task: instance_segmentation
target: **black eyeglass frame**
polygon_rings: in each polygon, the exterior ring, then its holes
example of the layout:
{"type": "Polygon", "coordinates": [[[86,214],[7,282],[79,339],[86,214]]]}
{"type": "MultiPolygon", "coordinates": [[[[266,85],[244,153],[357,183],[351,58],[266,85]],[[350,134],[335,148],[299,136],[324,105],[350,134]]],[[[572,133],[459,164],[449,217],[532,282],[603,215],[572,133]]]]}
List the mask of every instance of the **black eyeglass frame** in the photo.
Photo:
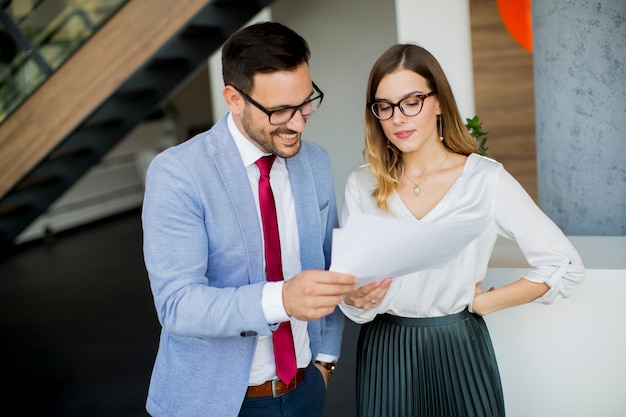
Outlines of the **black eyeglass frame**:
{"type": "Polygon", "coordinates": [[[313,88],[318,95],[307,100],[298,106],[285,107],[274,110],[269,110],[252,98],[247,94],[237,87],[231,84],[231,86],[245,98],[249,102],[267,115],[270,124],[276,126],[284,124],[292,119],[297,111],[301,111],[303,117],[306,118],[312,115],[316,111],[318,110],[322,103],[324,96],[324,94],[314,82],[312,82],[313,88]],[[272,123],[271,118],[273,113],[286,111],[287,110],[293,111],[288,119],[281,123],[272,123]],[[308,104],[319,99],[319,105],[311,113],[307,114],[302,113],[302,108],[308,104]]]}
{"type": "Polygon", "coordinates": [[[438,92],[432,91],[426,94],[414,94],[404,98],[400,100],[396,103],[393,103],[388,100],[383,99],[375,100],[371,102],[367,103],[367,105],[372,114],[379,120],[383,121],[391,119],[393,117],[396,107],[400,108],[401,113],[408,117],[413,117],[418,115],[422,111],[424,103],[427,98],[431,96],[437,95],[438,92]],[[407,114],[401,104],[405,100],[409,99],[411,98],[419,98],[421,102],[420,108],[418,112],[414,114],[407,114]],[[378,115],[373,107],[379,103],[385,103],[392,106],[392,111],[390,116],[386,118],[382,118],[378,115]]]}

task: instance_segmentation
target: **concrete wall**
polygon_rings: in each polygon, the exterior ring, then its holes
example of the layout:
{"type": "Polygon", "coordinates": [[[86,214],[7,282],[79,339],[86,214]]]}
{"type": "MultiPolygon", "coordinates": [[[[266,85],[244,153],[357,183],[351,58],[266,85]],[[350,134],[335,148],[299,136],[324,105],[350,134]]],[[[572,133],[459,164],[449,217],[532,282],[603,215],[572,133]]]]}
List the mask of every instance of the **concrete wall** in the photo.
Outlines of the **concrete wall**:
{"type": "Polygon", "coordinates": [[[538,189],[539,203],[544,211],[569,235],[626,235],[626,0],[606,0],[590,2],[574,2],[567,0],[534,0],[532,4],[533,28],[538,189]]]}

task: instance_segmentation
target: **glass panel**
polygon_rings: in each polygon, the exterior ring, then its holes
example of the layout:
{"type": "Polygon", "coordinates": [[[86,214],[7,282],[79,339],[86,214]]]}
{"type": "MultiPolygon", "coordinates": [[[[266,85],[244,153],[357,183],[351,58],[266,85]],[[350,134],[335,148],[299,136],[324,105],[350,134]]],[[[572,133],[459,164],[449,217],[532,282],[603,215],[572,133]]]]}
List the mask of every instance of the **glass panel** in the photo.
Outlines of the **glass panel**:
{"type": "Polygon", "coordinates": [[[35,63],[33,59],[29,58],[25,52],[20,52],[14,60],[17,64],[13,67],[6,67],[0,74],[0,123],[43,82],[47,76],[45,72],[35,63]]]}
{"type": "Polygon", "coordinates": [[[3,52],[0,56],[0,123],[47,79],[52,72],[57,69],[117,11],[127,0],[5,0],[0,2],[2,6],[0,13],[0,48],[3,52]]]}

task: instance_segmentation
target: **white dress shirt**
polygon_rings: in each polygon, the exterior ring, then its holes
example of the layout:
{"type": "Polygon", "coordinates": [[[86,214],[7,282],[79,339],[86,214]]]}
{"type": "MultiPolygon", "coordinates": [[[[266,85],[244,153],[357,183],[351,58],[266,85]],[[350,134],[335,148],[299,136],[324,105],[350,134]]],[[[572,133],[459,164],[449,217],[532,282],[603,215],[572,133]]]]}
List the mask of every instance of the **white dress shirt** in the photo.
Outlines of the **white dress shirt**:
{"type": "MultiPolygon", "coordinates": [[[[392,194],[390,208],[394,216],[404,220],[427,222],[456,222],[481,218],[489,219],[487,227],[480,236],[463,249],[457,258],[441,268],[416,272],[405,276],[394,278],[387,294],[378,307],[370,310],[363,310],[341,303],[340,308],[353,322],[364,323],[373,320],[376,315],[384,313],[406,317],[432,317],[453,314],[472,307],[476,284],[483,281],[492,252],[498,235],[515,240],[524,254],[529,264],[533,267],[524,278],[536,283],[546,283],[551,289],[536,301],[547,304],[569,296],[584,279],[584,266],[578,253],[563,233],[539,208],[516,180],[497,161],[473,154],[468,157],[461,174],[439,203],[421,220],[417,220],[407,208],[397,193],[392,194]]],[[[373,215],[390,216],[378,208],[371,194],[376,181],[366,165],[353,172],[347,181],[342,219],[344,225],[351,213],[360,212],[373,215]]],[[[416,252],[430,242],[414,242],[416,252]]],[[[454,236],[441,236],[441,239],[454,239],[454,236]]]]}
{"type": "MultiPolygon", "coordinates": [[[[284,158],[276,157],[270,172],[270,182],[275,199],[280,239],[283,275],[286,281],[301,272],[299,241],[296,218],[295,204],[289,180],[286,164],[284,158]]],[[[311,354],[306,322],[289,317],[284,308],[282,298],[282,290],[283,282],[269,282],[263,287],[262,298],[262,307],[266,321],[271,325],[290,320],[294,339],[298,368],[306,367],[311,361],[311,354]]],[[[262,224],[258,193],[259,171],[255,161],[268,154],[263,152],[240,133],[233,121],[232,114],[228,115],[228,127],[246,167],[251,189],[254,197],[260,224],[262,224]]],[[[248,385],[258,385],[270,380],[277,379],[275,369],[272,336],[260,336],[258,340],[248,385]]]]}

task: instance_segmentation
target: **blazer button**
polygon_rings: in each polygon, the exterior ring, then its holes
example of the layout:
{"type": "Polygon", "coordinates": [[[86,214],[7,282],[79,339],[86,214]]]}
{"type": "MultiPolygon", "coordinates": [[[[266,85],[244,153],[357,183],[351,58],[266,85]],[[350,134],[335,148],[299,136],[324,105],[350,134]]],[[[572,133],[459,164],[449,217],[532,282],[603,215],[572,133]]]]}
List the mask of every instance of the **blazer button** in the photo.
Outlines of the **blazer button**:
{"type": "Polygon", "coordinates": [[[246,337],[257,336],[257,332],[255,331],[247,330],[249,331],[242,331],[240,334],[241,337],[246,337]]]}

